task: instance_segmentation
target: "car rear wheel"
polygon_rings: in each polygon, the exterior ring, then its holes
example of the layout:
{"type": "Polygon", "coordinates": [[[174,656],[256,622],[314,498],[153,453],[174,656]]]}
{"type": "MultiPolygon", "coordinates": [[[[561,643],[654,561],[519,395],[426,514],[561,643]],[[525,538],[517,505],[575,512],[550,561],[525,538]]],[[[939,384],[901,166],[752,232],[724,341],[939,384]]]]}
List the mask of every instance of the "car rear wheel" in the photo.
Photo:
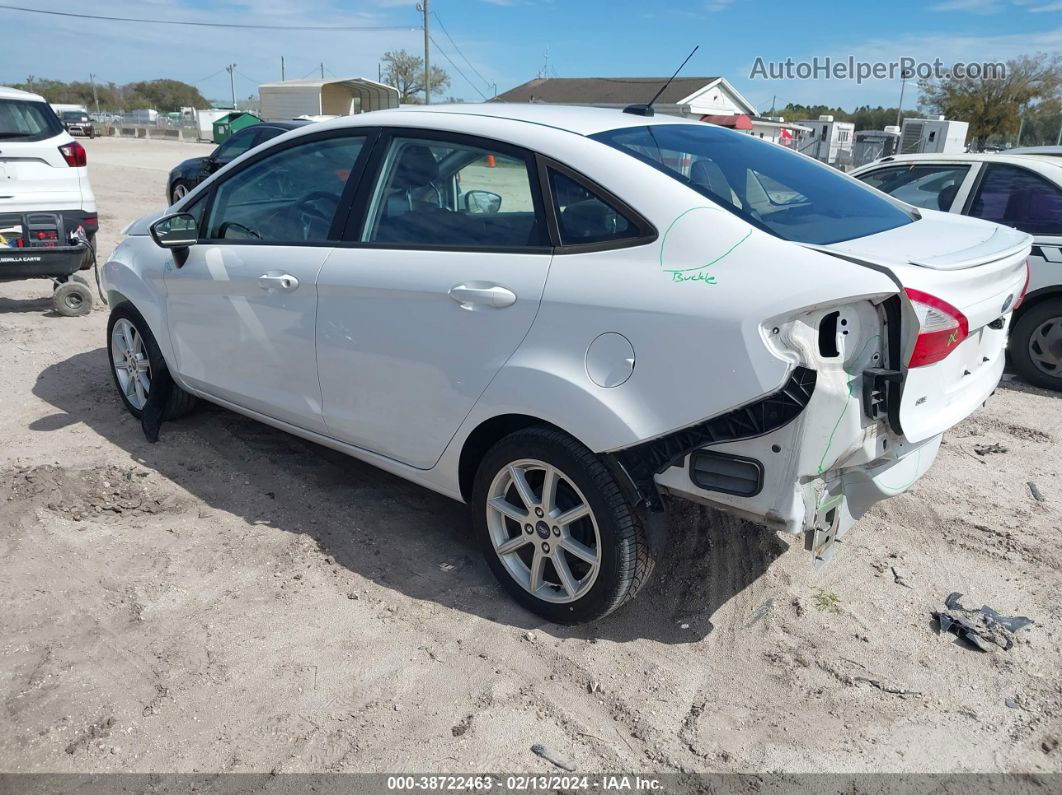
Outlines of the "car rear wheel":
{"type": "Polygon", "coordinates": [[[1062,392],[1062,299],[1053,299],[1035,305],[1023,313],[1011,331],[1010,351],[1013,364],[1021,377],[1033,385],[1062,392]]]}
{"type": "Polygon", "coordinates": [[[603,618],[630,600],[646,582],[653,568],[653,560],[641,518],[601,460],[576,440],[550,428],[528,428],[505,437],[488,452],[478,470],[473,492],[476,527],[487,563],[504,588],[526,608],[556,623],[574,624],[603,618]]]}
{"type": "MultiPolygon", "coordinates": [[[[107,349],[113,378],[123,403],[131,414],[139,419],[150,394],[153,376],[165,370],[166,366],[156,342],[146,322],[137,310],[127,303],[123,303],[113,309],[108,326],[108,344],[107,349]]],[[[194,408],[196,398],[174,384],[163,416],[165,420],[175,419],[186,414],[194,408]]]]}

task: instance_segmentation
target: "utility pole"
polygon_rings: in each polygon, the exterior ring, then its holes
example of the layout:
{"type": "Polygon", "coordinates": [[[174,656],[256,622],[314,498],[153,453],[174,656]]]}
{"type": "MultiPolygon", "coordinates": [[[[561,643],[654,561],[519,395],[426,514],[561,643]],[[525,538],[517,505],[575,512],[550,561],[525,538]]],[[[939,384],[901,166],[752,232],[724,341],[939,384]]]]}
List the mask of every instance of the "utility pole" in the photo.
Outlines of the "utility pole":
{"type": "Polygon", "coordinates": [[[897,109],[896,126],[901,126],[901,118],[903,98],[906,81],[909,77],[908,70],[903,70],[900,96],[898,108],[897,109]]]}
{"type": "Polygon", "coordinates": [[[99,111],[99,107],[98,96],[96,86],[94,79],[96,74],[90,73],[89,75],[93,93],[94,102],[95,110],[98,117],[99,111]]]}
{"type": "Polygon", "coordinates": [[[229,64],[226,68],[230,76],[230,87],[232,102],[232,109],[236,111],[236,102],[234,84],[234,74],[237,64],[229,64]]]}
{"type": "Polygon", "coordinates": [[[282,82],[286,80],[285,71],[285,60],[283,54],[280,58],[281,62],[281,72],[282,82]]]}
{"type": "Polygon", "coordinates": [[[320,67],[320,74],[322,81],[324,78],[324,67],[323,62],[321,62],[320,67]]]}
{"type": "Polygon", "coordinates": [[[424,59],[425,105],[431,104],[430,67],[430,58],[429,45],[430,41],[429,28],[429,9],[428,0],[422,0],[417,6],[417,10],[422,12],[423,16],[424,50],[424,59]]]}
{"type": "Polygon", "coordinates": [[[1062,145],[1062,122],[1060,122],[1059,132],[1056,138],[1056,146],[1062,145]]]}

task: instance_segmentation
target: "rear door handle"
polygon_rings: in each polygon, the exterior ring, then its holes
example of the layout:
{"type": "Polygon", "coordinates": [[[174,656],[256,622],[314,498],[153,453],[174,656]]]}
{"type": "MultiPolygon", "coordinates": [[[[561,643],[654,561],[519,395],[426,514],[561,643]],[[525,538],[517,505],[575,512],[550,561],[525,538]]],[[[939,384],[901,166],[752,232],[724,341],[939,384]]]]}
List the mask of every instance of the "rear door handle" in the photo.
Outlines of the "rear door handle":
{"type": "Polygon", "coordinates": [[[285,273],[269,272],[258,277],[258,285],[261,289],[269,291],[274,290],[281,292],[292,292],[298,288],[299,282],[295,276],[285,273]]]}
{"type": "Polygon", "coordinates": [[[507,288],[497,285],[474,284],[460,284],[453,287],[447,292],[450,297],[464,308],[471,308],[475,306],[487,306],[495,308],[502,308],[510,306],[516,302],[517,298],[516,294],[507,288]]]}

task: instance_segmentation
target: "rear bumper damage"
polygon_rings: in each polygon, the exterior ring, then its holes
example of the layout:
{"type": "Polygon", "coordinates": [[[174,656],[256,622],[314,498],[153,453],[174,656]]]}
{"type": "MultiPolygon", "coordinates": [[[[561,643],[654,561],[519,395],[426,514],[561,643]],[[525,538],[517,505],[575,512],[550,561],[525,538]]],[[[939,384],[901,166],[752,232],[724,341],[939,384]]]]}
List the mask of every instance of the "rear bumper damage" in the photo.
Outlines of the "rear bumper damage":
{"type": "MultiPolygon", "coordinates": [[[[897,305],[895,299],[881,298],[813,310],[790,323],[769,324],[768,345],[801,361],[780,391],[699,425],[613,453],[644,497],[649,490],[706,504],[782,532],[805,535],[805,545],[818,565],[830,559],[844,534],[877,502],[906,491],[932,466],[944,432],[938,429],[911,442],[900,427],[898,407],[910,373],[899,369],[897,305]]],[[[1003,342],[998,342],[1000,360],[967,377],[961,407],[949,420],[949,425],[962,419],[989,396],[1000,375],[1003,342]]]]}

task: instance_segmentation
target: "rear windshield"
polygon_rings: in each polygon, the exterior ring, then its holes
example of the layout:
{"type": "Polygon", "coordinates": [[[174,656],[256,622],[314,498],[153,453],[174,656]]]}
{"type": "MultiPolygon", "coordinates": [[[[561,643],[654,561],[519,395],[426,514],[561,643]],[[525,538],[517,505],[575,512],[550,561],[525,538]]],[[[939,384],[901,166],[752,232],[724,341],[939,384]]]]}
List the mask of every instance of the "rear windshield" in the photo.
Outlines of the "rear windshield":
{"type": "Polygon", "coordinates": [[[20,100],[0,99],[0,141],[38,141],[53,137],[63,131],[62,125],[49,106],[45,103],[20,100]]]}
{"type": "Polygon", "coordinates": [[[913,217],[883,197],[825,165],[794,153],[777,144],[708,125],[666,124],[619,129],[591,136],[661,170],[731,212],[763,230],[790,241],[813,244],[827,244],[879,233],[911,222],[913,217]]]}

